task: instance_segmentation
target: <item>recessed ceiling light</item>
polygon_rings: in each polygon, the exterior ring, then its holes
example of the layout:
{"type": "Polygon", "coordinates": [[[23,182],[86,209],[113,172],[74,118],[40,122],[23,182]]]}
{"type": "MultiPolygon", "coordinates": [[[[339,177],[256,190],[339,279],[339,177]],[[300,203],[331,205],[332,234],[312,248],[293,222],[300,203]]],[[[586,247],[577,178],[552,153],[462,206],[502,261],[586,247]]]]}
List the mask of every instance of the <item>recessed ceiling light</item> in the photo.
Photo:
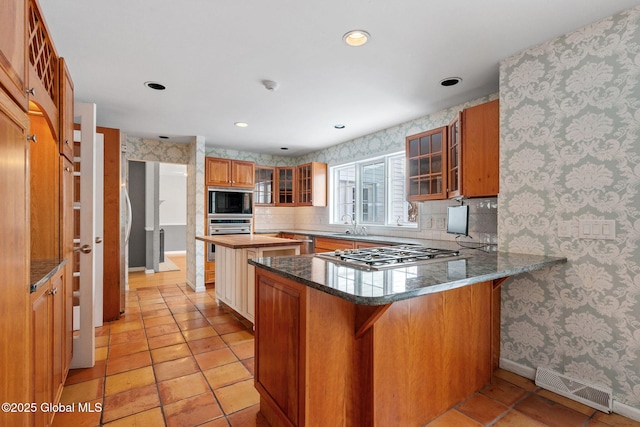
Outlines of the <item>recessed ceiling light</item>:
{"type": "Polygon", "coordinates": [[[343,39],[348,46],[358,47],[363,45],[367,43],[370,38],[370,34],[363,30],[352,30],[343,35],[343,39]]]}
{"type": "Polygon", "coordinates": [[[341,124],[338,124],[334,125],[334,128],[337,129],[344,129],[345,127],[345,125],[341,124]]]}
{"type": "Polygon", "coordinates": [[[169,139],[169,137],[164,135],[159,135],[159,138],[162,139],[169,139]]]}
{"type": "Polygon", "coordinates": [[[165,90],[166,88],[167,87],[162,84],[157,82],[149,81],[148,81],[144,83],[145,86],[151,89],[158,90],[165,90]]]}
{"type": "Polygon", "coordinates": [[[447,87],[456,85],[462,81],[462,78],[458,77],[451,77],[441,80],[440,83],[441,85],[447,87]]]}
{"type": "Polygon", "coordinates": [[[288,150],[288,147],[281,147],[280,149],[284,151],[288,150]]]}
{"type": "Polygon", "coordinates": [[[248,127],[248,123],[244,122],[235,122],[234,125],[241,128],[245,128],[248,127]]]}

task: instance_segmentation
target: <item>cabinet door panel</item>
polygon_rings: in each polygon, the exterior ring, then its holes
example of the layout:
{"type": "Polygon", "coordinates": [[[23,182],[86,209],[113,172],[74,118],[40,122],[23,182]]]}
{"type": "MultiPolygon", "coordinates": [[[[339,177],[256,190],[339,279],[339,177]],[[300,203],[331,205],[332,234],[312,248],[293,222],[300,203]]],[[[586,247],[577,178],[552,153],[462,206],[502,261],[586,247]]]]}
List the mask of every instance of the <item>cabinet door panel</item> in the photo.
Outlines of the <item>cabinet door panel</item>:
{"type": "Polygon", "coordinates": [[[301,379],[300,364],[300,328],[304,294],[296,289],[276,283],[262,276],[258,276],[259,283],[257,297],[258,301],[257,305],[258,309],[256,323],[256,385],[275,402],[278,408],[283,412],[293,425],[299,425],[299,388],[301,379]],[[283,369],[283,360],[292,362],[286,364],[283,369]]]}
{"type": "MultiPolygon", "coordinates": [[[[0,168],[0,222],[3,237],[0,241],[0,270],[3,276],[2,295],[0,299],[0,318],[3,330],[0,339],[0,376],[2,383],[0,391],[5,402],[32,402],[31,387],[28,383],[31,374],[30,367],[30,318],[31,314],[28,285],[29,281],[29,219],[28,210],[29,198],[24,196],[29,193],[29,182],[27,178],[27,163],[29,146],[26,139],[29,122],[27,114],[0,89],[0,157],[4,165],[0,168]]],[[[0,411],[0,425],[16,425],[23,422],[25,415],[0,411]]]]}
{"type": "Polygon", "coordinates": [[[27,51],[27,0],[3,0],[3,6],[0,10],[0,84],[24,111],[28,111],[27,80],[28,72],[27,51]]]}
{"type": "Polygon", "coordinates": [[[206,157],[205,160],[205,184],[209,186],[231,186],[231,160],[206,157]]]}
{"type": "Polygon", "coordinates": [[[445,174],[447,138],[448,128],[445,126],[419,134],[406,137],[407,173],[407,201],[414,201],[444,199],[446,195],[446,186],[447,172],[445,174]]]}

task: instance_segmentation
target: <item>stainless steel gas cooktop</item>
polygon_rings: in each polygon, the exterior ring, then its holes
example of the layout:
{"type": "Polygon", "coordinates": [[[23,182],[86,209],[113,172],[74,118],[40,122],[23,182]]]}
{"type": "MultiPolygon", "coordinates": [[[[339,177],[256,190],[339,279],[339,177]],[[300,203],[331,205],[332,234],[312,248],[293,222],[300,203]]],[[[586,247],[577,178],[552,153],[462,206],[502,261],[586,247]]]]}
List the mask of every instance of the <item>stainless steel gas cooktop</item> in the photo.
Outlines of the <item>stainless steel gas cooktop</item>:
{"type": "Polygon", "coordinates": [[[392,246],[346,250],[337,250],[333,252],[319,253],[316,256],[341,264],[373,270],[378,270],[390,268],[406,267],[438,258],[454,257],[459,255],[459,250],[454,250],[431,248],[418,245],[400,245],[398,246],[392,246]]]}

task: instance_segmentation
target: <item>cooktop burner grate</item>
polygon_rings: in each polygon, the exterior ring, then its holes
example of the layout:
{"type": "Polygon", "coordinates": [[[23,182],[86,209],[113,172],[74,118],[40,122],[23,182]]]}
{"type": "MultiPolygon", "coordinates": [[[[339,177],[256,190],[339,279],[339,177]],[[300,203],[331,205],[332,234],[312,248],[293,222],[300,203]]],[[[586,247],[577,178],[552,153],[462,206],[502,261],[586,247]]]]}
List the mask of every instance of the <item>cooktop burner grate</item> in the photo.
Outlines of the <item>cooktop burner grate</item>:
{"type": "Polygon", "coordinates": [[[394,246],[367,248],[339,251],[317,254],[319,256],[345,264],[376,269],[407,266],[418,262],[436,258],[458,256],[460,251],[456,250],[441,249],[425,247],[417,245],[401,245],[399,246],[394,246]]]}

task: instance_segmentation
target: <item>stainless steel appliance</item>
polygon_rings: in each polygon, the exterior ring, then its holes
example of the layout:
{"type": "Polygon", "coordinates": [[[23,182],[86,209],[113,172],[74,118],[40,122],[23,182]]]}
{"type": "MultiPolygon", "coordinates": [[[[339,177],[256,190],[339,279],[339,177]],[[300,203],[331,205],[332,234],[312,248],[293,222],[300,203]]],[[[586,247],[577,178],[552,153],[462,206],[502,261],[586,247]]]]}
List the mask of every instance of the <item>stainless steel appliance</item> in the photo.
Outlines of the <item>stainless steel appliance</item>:
{"type": "MultiPolygon", "coordinates": [[[[247,234],[251,233],[251,224],[252,222],[251,217],[247,218],[240,218],[236,215],[231,216],[213,216],[208,218],[208,235],[240,234],[247,234]]],[[[215,244],[207,243],[207,262],[215,262],[215,244]]]]}
{"type": "Polygon", "coordinates": [[[221,216],[225,217],[234,216],[238,216],[244,218],[251,218],[253,211],[253,193],[252,189],[231,189],[225,188],[209,187],[207,201],[209,216],[221,216]]]}
{"type": "Polygon", "coordinates": [[[393,246],[367,248],[330,252],[316,254],[316,256],[341,264],[372,270],[403,267],[414,265],[438,258],[449,257],[454,257],[459,255],[459,251],[455,250],[431,248],[418,245],[399,245],[393,246]]]}

